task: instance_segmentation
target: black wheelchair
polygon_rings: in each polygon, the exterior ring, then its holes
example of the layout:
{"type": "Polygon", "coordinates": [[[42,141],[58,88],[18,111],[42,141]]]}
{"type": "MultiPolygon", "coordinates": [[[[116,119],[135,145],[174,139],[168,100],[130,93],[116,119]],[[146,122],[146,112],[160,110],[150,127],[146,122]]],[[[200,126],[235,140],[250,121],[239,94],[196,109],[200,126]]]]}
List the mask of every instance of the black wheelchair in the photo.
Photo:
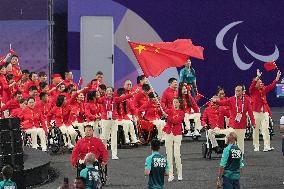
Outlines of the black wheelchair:
{"type": "MultiPolygon", "coordinates": [[[[93,166],[97,169],[100,177],[100,181],[102,184],[102,186],[106,185],[107,179],[107,166],[106,164],[103,168],[102,164],[102,160],[101,157],[98,161],[94,162],[93,166]]],[[[80,164],[78,161],[77,166],[77,176],[80,176],[81,169],[82,170],[87,167],[86,166],[85,164],[80,164]]]]}
{"type": "Polygon", "coordinates": [[[57,153],[65,146],[63,137],[66,137],[66,142],[68,139],[67,135],[63,135],[60,129],[54,124],[53,124],[50,129],[47,137],[47,141],[48,151],[49,151],[55,154],[56,153],[57,153]]]}
{"type": "Polygon", "coordinates": [[[202,157],[204,158],[211,159],[212,157],[212,153],[215,152],[217,154],[222,154],[224,149],[227,145],[225,141],[226,141],[226,135],[224,134],[215,135],[216,141],[217,139],[218,146],[219,146],[221,150],[219,151],[215,151],[212,149],[212,145],[210,140],[208,136],[208,132],[209,128],[206,128],[205,132],[206,136],[206,143],[202,143],[202,157]]]}
{"type": "Polygon", "coordinates": [[[132,148],[137,148],[138,146],[138,144],[136,143],[131,143],[127,144],[126,141],[126,137],[128,137],[130,142],[131,140],[129,135],[127,136],[125,136],[124,129],[123,131],[123,126],[119,125],[118,126],[117,140],[117,144],[119,149],[132,148]]]}

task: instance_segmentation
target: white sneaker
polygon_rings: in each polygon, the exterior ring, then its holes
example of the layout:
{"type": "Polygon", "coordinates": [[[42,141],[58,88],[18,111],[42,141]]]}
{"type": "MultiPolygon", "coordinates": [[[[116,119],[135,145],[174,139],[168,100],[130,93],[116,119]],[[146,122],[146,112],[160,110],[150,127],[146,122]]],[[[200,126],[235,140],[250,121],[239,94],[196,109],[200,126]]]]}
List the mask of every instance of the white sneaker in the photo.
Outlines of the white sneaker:
{"type": "Polygon", "coordinates": [[[192,133],[189,131],[188,130],[187,134],[186,134],[183,136],[190,137],[192,136],[192,133]]]}
{"type": "Polygon", "coordinates": [[[128,140],[125,141],[126,144],[129,144],[130,142],[129,138],[128,140]]]}
{"type": "Polygon", "coordinates": [[[117,160],[120,159],[116,156],[112,156],[112,160],[117,160]]]}
{"type": "Polygon", "coordinates": [[[182,176],[178,176],[178,181],[182,181],[183,180],[182,176]]]}
{"type": "Polygon", "coordinates": [[[169,175],[168,182],[172,182],[174,180],[174,176],[170,176],[169,175]]]}
{"type": "Polygon", "coordinates": [[[193,135],[197,136],[201,136],[201,135],[198,130],[195,130],[193,134],[193,135]]]}
{"type": "Polygon", "coordinates": [[[259,147],[254,147],[254,151],[257,152],[259,151],[259,147]]]}
{"type": "Polygon", "coordinates": [[[274,148],[272,147],[264,147],[263,152],[266,152],[274,150],[274,148]]]}

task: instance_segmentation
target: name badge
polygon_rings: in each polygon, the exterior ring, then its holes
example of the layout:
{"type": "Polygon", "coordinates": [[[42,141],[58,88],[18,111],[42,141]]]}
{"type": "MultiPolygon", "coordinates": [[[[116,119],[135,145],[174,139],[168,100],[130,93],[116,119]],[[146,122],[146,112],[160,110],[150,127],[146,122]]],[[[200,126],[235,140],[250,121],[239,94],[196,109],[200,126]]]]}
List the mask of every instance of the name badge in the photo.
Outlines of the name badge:
{"type": "Polygon", "coordinates": [[[110,120],[112,119],[112,111],[107,111],[107,119],[110,120]]]}
{"type": "Polygon", "coordinates": [[[242,116],[242,114],[238,113],[237,114],[235,118],[235,121],[238,123],[240,123],[242,116]]]}

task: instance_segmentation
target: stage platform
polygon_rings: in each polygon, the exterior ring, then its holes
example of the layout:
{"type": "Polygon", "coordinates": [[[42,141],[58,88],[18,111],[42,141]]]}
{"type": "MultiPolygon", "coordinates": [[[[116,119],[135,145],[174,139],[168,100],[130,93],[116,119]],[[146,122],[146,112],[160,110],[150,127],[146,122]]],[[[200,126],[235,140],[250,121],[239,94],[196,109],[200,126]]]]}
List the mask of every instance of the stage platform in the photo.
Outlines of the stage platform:
{"type": "Polygon", "coordinates": [[[50,163],[51,159],[50,155],[46,152],[43,152],[39,150],[33,149],[28,147],[24,147],[24,170],[22,171],[16,171],[14,175],[14,179],[17,183],[19,189],[23,189],[32,186],[39,185],[46,182],[49,178],[50,163]]]}

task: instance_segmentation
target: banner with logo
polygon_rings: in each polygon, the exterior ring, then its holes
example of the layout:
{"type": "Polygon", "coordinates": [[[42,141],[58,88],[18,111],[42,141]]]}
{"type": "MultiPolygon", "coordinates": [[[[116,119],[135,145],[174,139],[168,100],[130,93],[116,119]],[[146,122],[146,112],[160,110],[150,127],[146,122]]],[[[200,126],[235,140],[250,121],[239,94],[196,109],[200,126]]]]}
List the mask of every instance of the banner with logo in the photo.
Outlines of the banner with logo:
{"type": "MultiPolygon", "coordinates": [[[[238,84],[244,84],[248,89],[251,82],[256,73],[256,69],[260,69],[263,73],[263,80],[265,84],[269,84],[276,77],[276,71],[266,72],[263,66],[264,63],[275,60],[279,69],[284,73],[284,60],[283,56],[284,44],[283,31],[284,33],[284,24],[282,21],[284,14],[282,7],[284,7],[284,1],[274,1],[256,0],[244,1],[226,0],[205,1],[195,0],[187,1],[157,0],[130,1],[118,0],[113,1],[87,0],[83,3],[79,0],[68,1],[68,14],[69,66],[75,70],[79,70],[80,66],[79,49],[74,47],[79,47],[80,41],[80,31],[79,20],[81,15],[110,15],[114,17],[115,39],[115,50],[114,54],[115,72],[115,86],[120,87],[125,79],[131,79],[134,83],[136,77],[141,71],[125,39],[126,34],[134,41],[145,42],[173,41],[179,38],[188,38],[192,39],[193,43],[204,47],[204,61],[193,59],[192,64],[197,74],[197,83],[199,91],[209,98],[215,94],[217,86],[219,85],[224,87],[228,96],[234,95],[234,87],[238,84]]],[[[167,79],[172,76],[178,77],[178,69],[169,69],[159,77],[151,80],[154,86],[158,91],[160,95],[167,85],[167,79]]],[[[276,97],[276,90],[268,93],[268,101],[271,106],[284,106],[284,100],[276,97]]]]}

